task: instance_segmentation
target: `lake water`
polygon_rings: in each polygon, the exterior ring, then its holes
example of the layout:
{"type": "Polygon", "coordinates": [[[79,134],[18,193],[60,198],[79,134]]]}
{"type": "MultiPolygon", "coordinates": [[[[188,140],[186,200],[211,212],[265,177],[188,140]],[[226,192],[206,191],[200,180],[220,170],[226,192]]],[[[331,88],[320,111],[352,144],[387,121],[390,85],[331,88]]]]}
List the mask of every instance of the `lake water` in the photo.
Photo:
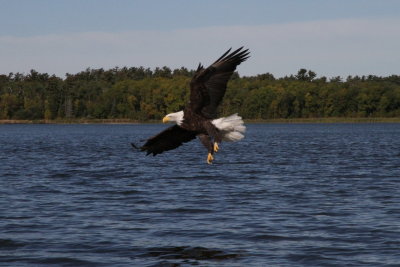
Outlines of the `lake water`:
{"type": "Polygon", "coordinates": [[[147,124],[143,125],[0,125],[0,266],[262,266],[400,266],[400,124],[249,124],[245,139],[238,143],[223,143],[213,165],[205,164],[207,153],[197,139],[173,151],[153,157],[133,150],[130,145],[155,134],[167,126],[147,124]]]}

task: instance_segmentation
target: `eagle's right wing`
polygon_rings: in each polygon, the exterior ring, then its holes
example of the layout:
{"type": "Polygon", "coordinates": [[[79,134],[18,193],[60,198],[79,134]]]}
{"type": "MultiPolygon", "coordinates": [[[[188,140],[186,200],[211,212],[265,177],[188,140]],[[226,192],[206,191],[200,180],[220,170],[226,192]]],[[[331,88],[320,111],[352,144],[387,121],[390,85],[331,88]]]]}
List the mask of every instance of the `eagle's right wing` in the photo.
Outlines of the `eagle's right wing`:
{"type": "Polygon", "coordinates": [[[152,154],[154,156],[163,152],[174,149],[178,147],[184,143],[188,142],[196,138],[196,133],[184,129],[177,125],[175,125],[168,128],[156,135],[148,139],[144,145],[139,149],[142,151],[146,151],[147,155],[152,154]]]}
{"type": "Polygon", "coordinates": [[[242,50],[244,48],[242,47],[230,53],[231,48],[227,51],[209,67],[205,69],[200,64],[190,84],[191,88],[190,95],[190,107],[196,112],[202,113],[205,116],[211,118],[216,118],[217,108],[224,96],[227,86],[228,81],[239,64],[249,58],[249,53],[248,49],[242,50]]]}

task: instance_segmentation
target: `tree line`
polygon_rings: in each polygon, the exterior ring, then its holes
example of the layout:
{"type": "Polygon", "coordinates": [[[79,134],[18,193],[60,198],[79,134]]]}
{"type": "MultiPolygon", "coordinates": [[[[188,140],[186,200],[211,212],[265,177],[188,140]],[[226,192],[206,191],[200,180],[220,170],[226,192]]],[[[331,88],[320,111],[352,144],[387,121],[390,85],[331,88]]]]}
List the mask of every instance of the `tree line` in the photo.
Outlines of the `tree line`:
{"type": "MultiPolygon", "coordinates": [[[[165,114],[183,109],[189,98],[189,83],[194,71],[183,68],[173,70],[167,67],[151,69],[142,67],[116,68],[106,70],[89,68],[76,74],[68,74],[63,78],[31,70],[29,74],[13,73],[0,75],[0,119],[46,120],[63,119],[128,119],[144,121],[161,119],[165,114]]],[[[220,110],[222,116],[238,113],[246,119],[309,118],[334,117],[393,117],[400,116],[400,76],[396,75],[384,77],[371,75],[367,76],[349,76],[345,79],[338,77],[329,78],[319,77],[312,70],[300,69],[297,74],[278,78],[269,73],[241,77],[235,72],[228,84],[228,88],[220,110]]]]}

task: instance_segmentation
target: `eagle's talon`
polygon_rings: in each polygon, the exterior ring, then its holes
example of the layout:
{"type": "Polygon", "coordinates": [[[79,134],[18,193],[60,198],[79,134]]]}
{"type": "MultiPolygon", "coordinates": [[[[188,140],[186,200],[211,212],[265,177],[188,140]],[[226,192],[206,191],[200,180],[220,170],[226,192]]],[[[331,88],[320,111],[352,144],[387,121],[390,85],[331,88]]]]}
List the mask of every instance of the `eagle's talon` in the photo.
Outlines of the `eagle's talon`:
{"type": "Polygon", "coordinates": [[[208,153],[207,162],[208,164],[212,164],[212,162],[214,159],[214,158],[211,153],[208,153]]]}
{"type": "Polygon", "coordinates": [[[219,148],[218,144],[216,141],[214,144],[214,152],[218,152],[219,148]]]}

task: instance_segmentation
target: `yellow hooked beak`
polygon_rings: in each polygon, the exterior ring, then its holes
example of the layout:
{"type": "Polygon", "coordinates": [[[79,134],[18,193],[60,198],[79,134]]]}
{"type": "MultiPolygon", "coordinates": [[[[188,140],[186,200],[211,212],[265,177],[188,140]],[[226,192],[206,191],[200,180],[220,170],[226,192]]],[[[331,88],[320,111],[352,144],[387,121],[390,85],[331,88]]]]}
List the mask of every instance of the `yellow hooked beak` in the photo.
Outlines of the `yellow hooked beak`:
{"type": "Polygon", "coordinates": [[[162,119],[163,124],[164,123],[166,123],[170,121],[170,118],[166,116],[162,119]]]}

